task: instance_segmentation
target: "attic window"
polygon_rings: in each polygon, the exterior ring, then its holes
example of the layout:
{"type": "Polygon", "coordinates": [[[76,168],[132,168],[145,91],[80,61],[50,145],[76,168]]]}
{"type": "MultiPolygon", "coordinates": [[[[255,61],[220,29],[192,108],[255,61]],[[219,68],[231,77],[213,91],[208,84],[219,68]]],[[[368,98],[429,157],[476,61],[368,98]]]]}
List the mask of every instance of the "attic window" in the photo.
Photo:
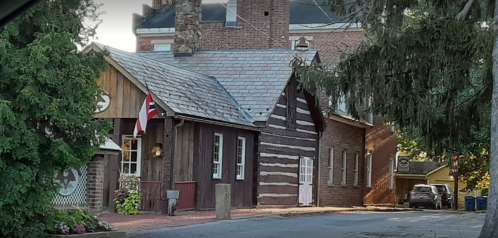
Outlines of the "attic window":
{"type": "Polygon", "coordinates": [[[226,17],[226,27],[234,27],[236,26],[237,14],[237,0],[229,0],[228,4],[227,2],[226,17]]]}

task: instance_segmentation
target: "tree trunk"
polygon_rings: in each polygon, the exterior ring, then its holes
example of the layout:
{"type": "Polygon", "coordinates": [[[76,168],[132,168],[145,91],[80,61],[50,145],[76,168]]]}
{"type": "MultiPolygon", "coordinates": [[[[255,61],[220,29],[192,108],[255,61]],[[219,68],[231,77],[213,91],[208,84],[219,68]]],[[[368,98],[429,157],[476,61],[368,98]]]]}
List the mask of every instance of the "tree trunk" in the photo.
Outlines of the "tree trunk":
{"type": "MultiPolygon", "coordinates": [[[[490,183],[489,187],[487,211],[484,224],[480,233],[479,238],[483,238],[498,237],[498,164],[498,35],[495,39],[492,56],[493,58],[493,90],[492,97],[491,130],[490,178],[490,183]]],[[[498,0],[495,0],[495,9],[493,22],[492,26],[496,32],[498,29],[498,0]]]]}

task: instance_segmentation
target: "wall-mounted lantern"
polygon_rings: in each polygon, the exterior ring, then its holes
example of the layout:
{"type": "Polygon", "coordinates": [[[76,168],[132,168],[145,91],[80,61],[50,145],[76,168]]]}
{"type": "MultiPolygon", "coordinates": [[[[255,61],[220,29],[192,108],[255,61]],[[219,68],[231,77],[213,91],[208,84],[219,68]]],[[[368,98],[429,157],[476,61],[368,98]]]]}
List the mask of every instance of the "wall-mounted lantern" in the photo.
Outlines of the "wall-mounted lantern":
{"type": "Polygon", "coordinates": [[[163,155],[162,144],[160,143],[156,143],[152,148],[151,153],[153,157],[161,157],[163,155]]]}

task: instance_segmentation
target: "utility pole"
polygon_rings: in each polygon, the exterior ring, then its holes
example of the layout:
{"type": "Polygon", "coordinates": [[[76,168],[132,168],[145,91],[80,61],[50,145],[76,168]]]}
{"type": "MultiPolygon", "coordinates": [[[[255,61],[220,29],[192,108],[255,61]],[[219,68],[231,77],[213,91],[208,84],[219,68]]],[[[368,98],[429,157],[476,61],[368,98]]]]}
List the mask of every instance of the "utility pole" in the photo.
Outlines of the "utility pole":
{"type": "Polygon", "coordinates": [[[453,172],[454,186],[453,198],[454,200],[454,207],[453,205],[454,210],[458,210],[458,202],[459,186],[458,188],[459,182],[459,173],[458,169],[459,163],[459,157],[455,155],[454,159],[452,171],[453,172]]]}

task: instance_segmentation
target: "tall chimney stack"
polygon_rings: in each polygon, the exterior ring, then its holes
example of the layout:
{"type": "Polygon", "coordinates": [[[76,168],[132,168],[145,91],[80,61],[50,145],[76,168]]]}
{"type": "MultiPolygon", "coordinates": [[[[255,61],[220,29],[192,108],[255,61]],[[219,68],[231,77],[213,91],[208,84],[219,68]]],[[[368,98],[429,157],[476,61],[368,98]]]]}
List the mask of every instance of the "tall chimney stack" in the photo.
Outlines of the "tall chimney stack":
{"type": "Polygon", "coordinates": [[[200,46],[201,31],[200,27],[201,17],[201,0],[175,0],[175,37],[173,46],[174,56],[191,56],[200,46]]]}

